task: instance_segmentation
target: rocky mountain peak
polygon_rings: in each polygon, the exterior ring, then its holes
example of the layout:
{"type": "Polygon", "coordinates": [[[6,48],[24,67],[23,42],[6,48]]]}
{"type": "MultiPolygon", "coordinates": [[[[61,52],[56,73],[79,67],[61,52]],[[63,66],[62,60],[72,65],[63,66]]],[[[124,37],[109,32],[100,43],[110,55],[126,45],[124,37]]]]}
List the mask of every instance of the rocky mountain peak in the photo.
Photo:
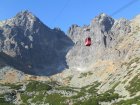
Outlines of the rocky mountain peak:
{"type": "Polygon", "coordinates": [[[108,32],[111,28],[113,25],[115,21],[113,18],[104,13],[101,14],[95,17],[91,23],[91,27],[95,25],[93,24],[97,24],[101,29],[102,27],[102,31],[104,31],[108,32]]]}
{"type": "MultiPolygon", "coordinates": [[[[117,53],[115,56],[111,57],[108,53],[110,49],[115,47],[118,42],[118,41],[121,36],[125,36],[132,31],[131,30],[130,21],[125,19],[116,20],[107,15],[103,13],[94,18],[91,22],[89,26],[88,25],[86,26],[80,27],[76,25],[71,27],[70,30],[69,34],[71,38],[75,43],[75,45],[73,49],[68,52],[67,56],[68,60],[68,64],[73,68],[78,68],[78,70],[82,71],[88,69],[89,66],[91,66],[91,61],[93,64],[99,59],[118,59],[117,53]],[[84,42],[87,37],[90,37],[92,41],[92,45],[89,48],[84,45],[84,42]]],[[[115,54],[111,54],[113,55],[115,54]]]]}
{"type": "Polygon", "coordinates": [[[139,26],[140,26],[140,15],[137,15],[132,21],[139,26]]]}
{"type": "Polygon", "coordinates": [[[16,16],[10,19],[4,20],[5,21],[0,21],[0,26],[4,28],[7,27],[15,28],[15,27],[31,30],[36,29],[38,27],[45,26],[46,27],[35,15],[27,10],[23,11],[22,11],[18,13],[17,14],[16,16]]]}
{"type": "Polygon", "coordinates": [[[29,11],[27,10],[23,11],[21,11],[18,13],[16,14],[18,15],[14,16],[18,18],[19,17],[25,16],[23,17],[27,17],[38,18],[29,11]]]}
{"type": "Polygon", "coordinates": [[[140,19],[140,15],[138,15],[134,18],[139,19],[140,19]]]}
{"type": "MultiPolygon", "coordinates": [[[[13,18],[3,22],[0,22],[0,27],[3,23],[3,25],[0,29],[0,82],[7,83],[22,81],[33,80],[29,82],[33,83],[35,80],[42,81],[49,81],[41,83],[46,83],[53,82],[48,86],[52,86],[52,90],[48,90],[47,91],[45,87],[41,93],[47,93],[45,97],[47,98],[47,94],[52,96],[51,100],[53,103],[53,96],[57,94],[61,94],[60,97],[62,100],[62,95],[66,100],[59,102],[66,104],[70,102],[70,104],[74,104],[78,102],[83,105],[88,104],[86,105],[92,104],[93,105],[97,104],[106,105],[111,105],[113,104],[118,105],[117,103],[121,104],[125,104],[129,103],[139,105],[140,87],[139,89],[140,83],[140,27],[140,16],[138,16],[134,19],[130,21],[126,19],[122,18],[118,20],[115,20],[109,16],[103,13],[95,17],[89,25],[85,25],[81,27],[75,24],[70,27],[68,34],[68,36],[59,28],[52,29],[48,28],[37,18],[28,11],[24,11],[19,13],[13,18]],[[85,46],[85,40],[87,37],[91,37],[91,46],[85,46]],[[29,74],[40,75],[38,76],[25,75],[21,72],[15,72],[15,68],[29,74]],[[50,77],[46,79],[46,75],[51,75],[53,74],[57,74],[50,77]],[[54,85],[56,80],[60,85],[60,89],[58,84],[54,85]],[[12,26],[12,23],[16,23],[16,26],[12,26]],[[73,99],[72,97],[76,97],[73,99]],[[67,100],[69,96],[69,100],[67,100]],[[77,92],[73,93],[70,92],[77,92]]],[[[22,91],[21,95],[31,95],[38,97],[38,92],[40,92],[40,86],[46,86],[38,83],[39,87],[36,85],[35,91],[31,86],[32,91],[30,93],[27,88],[22,91]]],[[[41,102],[37,101],[36,103],[43,104],[54,104],[49,102],[49,100],[43,102],[41,99],[41,102]]],[[[25,104],[32,104],[34,99],[29,98],[25,104]]],[[[6,93],[3,99],[6,99],[7,94],[6,93]]],[[[25,85],[30,88],[30,84],[25,85]]],[[[23,100],[21,96],[21,103],[23,100]]],[[[38,82],[35,82],[32,86],[38,82]]],[[[45,94],[40,94],[43,96],[45,94]]],[[[9,86],[13,87],[12,85],[9,86]]]]}
{"type": "MultiPolygon", "coordinates": [[[[67,65],[65,61],[65,57],[66,53],[69,49],[69,47],[73,45],[73,42],[66,36],[64,32],[57,28],[58,29],[51,29],[44,24],[34,15],[31,12],[27,11],[21,11],[14,17],[5,21],[1,22],[2,23],[0,31],[1,38],[0,41],[0,51],[9,56],[13,59],[17,61],[23,63],[20,66],[24,72],[34,74],[40,74],[40,75],[44,74],[49,75],[58,72],[67,67],[67,65]],[[43,71],[39,71],[40,68],[43,71]]],[[[13,65],[12,61],[10,65],[13,65]]],[[[18,67],[17,65],[16,68],[18,67]]]]}
{"type": "Polygon", "coordinates": [[[37,17],[30,12],[26,10],[27,11],[22,11],[17,14],[13,19],[12,23],[17,26],[26,27],[30,29],[31,27],[32,29],[34,25],[39,25],[41,22],[43,24],[37,17]]]}

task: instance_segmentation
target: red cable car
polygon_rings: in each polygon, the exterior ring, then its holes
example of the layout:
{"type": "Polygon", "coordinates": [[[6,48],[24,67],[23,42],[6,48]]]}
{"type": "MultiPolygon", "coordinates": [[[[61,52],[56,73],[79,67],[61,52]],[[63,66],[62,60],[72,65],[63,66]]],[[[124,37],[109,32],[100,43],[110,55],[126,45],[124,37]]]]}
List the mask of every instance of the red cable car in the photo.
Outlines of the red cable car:
{"type": "Polygon", "coordinates": [[[88,36],[85,40],[85,46],[90,46],[91,44],[91,38],[89,37],[88,36]]]}

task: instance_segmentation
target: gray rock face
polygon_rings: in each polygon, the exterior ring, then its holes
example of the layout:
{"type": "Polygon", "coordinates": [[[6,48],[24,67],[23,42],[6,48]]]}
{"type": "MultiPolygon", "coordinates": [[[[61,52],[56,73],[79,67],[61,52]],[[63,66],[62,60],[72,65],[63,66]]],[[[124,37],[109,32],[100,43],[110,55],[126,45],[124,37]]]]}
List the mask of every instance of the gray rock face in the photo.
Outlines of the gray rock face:
{"type": "Polygon", "coordinates": [[[47,75],[56,73],[61,71],[68,67],[71,68],[82,71],[87,70],[92,66],[98,61],[112,60],[112,62],[119,61],[119,59],[125,58],[129,49],[120,49],[116,46],[122,41],[122,37],[127,36],[132,30],[131,21],[124,19],[115,20],[107,15],[105,14],[101,14],[93,19],[89,25],[81,27],[77,25],[72,25],[68,31],[68,36],[65,35],[59,28],[51,29],[43,24],[40,20],[31,13],[27,11],[23,11],[19,13],[13,18],[5,21],[0,22],[0,46],[1,56],[2,60],[8,64],[13,66],[27,73],[42,75],[47,75]],[[92,44],[90,47],[86,47],[84,44],[85,39],[90,36],[92,40],[92,44]],[[7,61],[3,59],[10,59],[8,63],[7,61]]]}
{"type": "Polygon", "coordinates": [[[112,61],[120,58],[120,51],[116,49],[115,48],[116,44],[120,43],[120,40],[122,36],[127,35],[130,31],[131,33],[130,21],[129,21],[125,19],[115,20],[105,14],[101,14],[93,19],[90,24],[91,25],[80,27],[77,25],[71,25],[73,26],[69,28],[68,34],[75,44],[73,48],[69,51],[67,55],[67,59],[68,65],[72,68],[82,71],[86,70],[90,66],[94,64],[98,60],[107,60],[111,59],[112,61]],[[92,44],[90,47],[86,47],[84,44],[86,37],[87,37],[90,36],[92,40],[92,44]]]}
{"type": "Polygon", "coordinates": [[[23,11],[19,13],[13,18],[5,21],[0,22],[0,51],[6,54],[16,61],[22,65],[21,69],[22,68],[24,72],[29,73],[40,75],[48,75],[59,72],[68,66],[65,60],[65,56],[66,54],[69,49],[73,44],[72,40],[68,37],[59,29],[55,28],[56,29],[51,29],[43,24],[40,20],[31,13],[28,11],[23,11]]]}

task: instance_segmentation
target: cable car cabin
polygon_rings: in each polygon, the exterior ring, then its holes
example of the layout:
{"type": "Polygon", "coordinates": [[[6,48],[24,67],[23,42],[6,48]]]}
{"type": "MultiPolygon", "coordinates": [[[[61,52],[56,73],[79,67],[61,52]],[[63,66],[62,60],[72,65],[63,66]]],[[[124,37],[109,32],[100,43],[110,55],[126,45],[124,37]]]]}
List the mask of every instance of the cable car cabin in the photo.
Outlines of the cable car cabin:
{"type": "Polygon", "coordinates": [[[85,39],[85,46],[90,46],[91,44],[91,38],[89,37],[85,39]]]}
{"type": "Polygon", "coordinates": [[[87,27],[86,31],[90,31],[89,27],[88,29],[87,27]]]}

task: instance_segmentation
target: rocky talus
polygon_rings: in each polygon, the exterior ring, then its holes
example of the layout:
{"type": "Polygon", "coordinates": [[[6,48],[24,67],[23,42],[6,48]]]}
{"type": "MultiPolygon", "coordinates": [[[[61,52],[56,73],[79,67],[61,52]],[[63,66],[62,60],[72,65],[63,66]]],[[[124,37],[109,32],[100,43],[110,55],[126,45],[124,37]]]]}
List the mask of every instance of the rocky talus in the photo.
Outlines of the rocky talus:
{"type": "Polygon", "coordinates": [[[37,105],[35,104],[48,105],[140,105],[139,101],[140,99],[140,15],[136,16],[133,20],[129,20],[122,18],[117,20],[103,13],[97,16],[91,21],[89,25],[79,26],[75,24],[70,27],[66,36],[59,28],[51,29],[43,24],[38,18],[28,11],[22,11],[13,18],[0,22],[0,84],[1,93],[7,101],[5,102],[9,102],[17,104],[30,104],[37,105]],[[87,37],[90,37],[92,42],[91,46],[85,46],[84,42],[87,37]],[[4,93],[10,93],[9,95],[5,95],[4,93]],[[7,83],[14,83],[11,85],[5,83],[7,83]],[[13,89],[17,91],[13,93],[13,89]],[[15,94],[11,97],[11,93],[15,94]]]}

